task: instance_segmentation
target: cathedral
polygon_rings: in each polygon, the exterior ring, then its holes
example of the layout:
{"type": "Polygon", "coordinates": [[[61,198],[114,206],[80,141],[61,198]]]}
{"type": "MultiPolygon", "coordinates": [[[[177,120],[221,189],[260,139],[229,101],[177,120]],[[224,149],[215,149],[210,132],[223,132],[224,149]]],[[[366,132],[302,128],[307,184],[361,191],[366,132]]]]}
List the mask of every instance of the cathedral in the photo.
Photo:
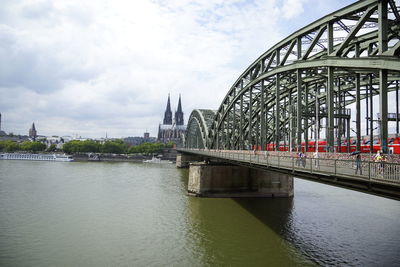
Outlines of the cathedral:
{"type": "Polygon", "coordinates": [[[163,123],[159,125],[158,138],[158,142],[166,143],[171,141],[175,143],[179,148],[183,143],[186,130],[186,126],[184,123],[184,114],[182,110],[181,100],[181,96],[179,96],[178,107],[175,113],[173,119],[170,101],[170,97],[168,94],[167,106],[164,115],[163,123]]]}

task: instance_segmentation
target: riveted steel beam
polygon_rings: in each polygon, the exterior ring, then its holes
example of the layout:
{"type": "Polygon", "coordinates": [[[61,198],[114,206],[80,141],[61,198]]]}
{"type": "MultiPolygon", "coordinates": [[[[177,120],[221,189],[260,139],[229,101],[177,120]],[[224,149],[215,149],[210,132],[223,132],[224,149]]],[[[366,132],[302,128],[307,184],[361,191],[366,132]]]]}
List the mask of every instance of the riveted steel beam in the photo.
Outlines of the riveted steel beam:
{"type": "Polygon", "coordinates": [[[388,96],[387,79],[388,71],[385,69],[381,69],[379,72],[379,99],[380,121],[380,131],[381,149],[385,154],[388,153],[388,148],[387,144],[388,136],[388,122],[387,118],[388,114],[388,105],[387,107],[388,101],[388,96]]]}
{"type": "MultiPolygon", "coordinates": [[[[334,147],[335,130],[337,126],[338,143],[346,132],[349,139],[350,116],[342,109],[352,103],[356,103],[358,113],[361,113],[360,101],[367,98],[367,88],[373,89],[368,98],[371,105],[370,97],[380,94],[384,87],[379,85],[386,82],[386,92],[395,91],[396,81],[400,80],[399,40],[400,26],[396,24],[398,8],[393,0],[364,0],[334,12],[292,34],[271,48],[247,68],[230,89],[218,110],[207,136],[211,147],[246,148],[253,144],[262,145],[273,142],[277,149],[280,141],[286,142],[289,138],[291,148],[309,138],[308,133],[317,134],[310,130],[315,118],[302,116],[317,103],[321,109],[318,113],[322,118],[327,119],[326,137],[330,149],[334,147]],[[334,37],[333,32],[339,28],[348,33],[346,37],[334,37]],[[349,22],[348,18],[357,20],[356,24],[349,22]],[[389,4],[392,15],[387,16],[389,4]],[[379,75],[382,70],[386,71],[386,75],[379,75]],[[303,51],[302,44],[309,44],[303,51]],[[327,43],[326,49],[321,43],[327,43]],[[326,33],[326,39],[321,38],[326,33]],[[296,61],[291,55],[296,55],[296,61]],[[368,86],[371,81],[374,86],[368,86]],[[368,77],[374,77],[370,81],[368,77]],[[289,125],[290,129],[284,129],[289,125]]],[[[359,127],[355,130],[360,133],[359,127]]]]}

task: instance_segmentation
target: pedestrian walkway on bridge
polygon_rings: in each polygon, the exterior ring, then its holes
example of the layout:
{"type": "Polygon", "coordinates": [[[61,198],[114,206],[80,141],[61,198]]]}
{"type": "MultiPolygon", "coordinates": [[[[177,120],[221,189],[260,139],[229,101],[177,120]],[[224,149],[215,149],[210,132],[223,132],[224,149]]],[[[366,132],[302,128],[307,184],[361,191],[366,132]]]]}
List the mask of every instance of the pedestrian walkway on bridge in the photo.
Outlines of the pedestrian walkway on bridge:
{"type": "Polygon", "coordinates": [[[360,161],[360,169],[356,169],[357,165],[356,157],[349,154],[337,153],[319,153],[317,158],[311,153],[306,154],[302,157],[298,157],[296,153],[286,152],[264,151],[236,150],[187,149],[179,149],[179,152],[188,153],[198,155],[204,158],[212,158],[240,165],[252,166],[256,168],[268,168],[280,171],[292,173],[300,177],[313,178],[324,181],[332,180],[336,182],[340,180],[343,183],[350,182],[354,182],[370,186],[373,185],[386,186],[397,192],[400,190],[400,163],[396,162],[395,158],[390,160],[394,162],[379,162],[368,160],[368,156],[364,154],[364,159],[360,161]]]}

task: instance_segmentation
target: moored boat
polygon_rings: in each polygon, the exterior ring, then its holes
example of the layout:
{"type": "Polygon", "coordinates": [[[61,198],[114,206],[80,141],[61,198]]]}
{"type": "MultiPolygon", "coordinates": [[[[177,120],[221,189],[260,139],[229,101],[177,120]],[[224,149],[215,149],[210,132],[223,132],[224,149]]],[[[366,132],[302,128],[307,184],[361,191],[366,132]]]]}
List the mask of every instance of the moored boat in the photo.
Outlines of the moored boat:
{"type": "Polygon", "coordinates": [[[142,162],[147,163],[159,163],[157,164],[164,163],[173,163],[172,161],[166,160],[161,160],[161,159],[156,157],[152,157],[152,159],[145,160],[142,162]]]}
{"type": "Polygon", "coordinates": [[[145,163],[161,163],[161,159],[160,158],[152,157],[152,159],[142,161],[145,163]]]}
{"type": "Polygon", "coordinates": [[[40,154],[20,153],[2,153],[4,154],[0,154],[0,159],[5,160],[24,160],[45,161],[51,161],[68,162],[73,161],[73,160],[72,156],[64,154],[40,154]]]}

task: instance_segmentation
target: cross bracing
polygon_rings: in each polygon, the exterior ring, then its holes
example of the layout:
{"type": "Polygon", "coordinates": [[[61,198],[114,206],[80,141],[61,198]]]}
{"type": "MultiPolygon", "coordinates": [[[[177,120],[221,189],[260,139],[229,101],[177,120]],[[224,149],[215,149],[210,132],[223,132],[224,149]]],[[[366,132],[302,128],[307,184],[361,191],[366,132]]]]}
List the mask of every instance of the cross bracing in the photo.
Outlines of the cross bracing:
{"type": "Polygon", "coordinates": [[[186,147],[199,148],[203,148],[208,147],[207,138],[208,132],[211,125],[216,115],[216,111],[212,110],[198,109],[194,109],[191,114],[188,123],[186,135],[185,142],[186,147]]]}
{"type": "MultiPolygon", "coordinates": [[[[361,137],[361,101],[371,101],[375,95],[379,97],[379,108],[374,111],[382,114],[379,124],[383,150],[387,149],[388,125],[388,92],[399,90],[400,72],[400,21],[398,1],[389,0],[367,0],[357,2],[328,15],[297,31],[281,41],[263,54],[244,71],[230,89],[207,127],[192,125],[198,132],[188,126],[187,141],[191,134],[200,134],[204,148],[233,149],[247,149],[256,145],[264,148],[266,144],[274,143],[276,148],[283,142],[288,144],[291,150],[299,149],[301,142],[321,137],[322,131],[314,127],[324,117],[326,123],[322,138],[326,138],[328,149],[333,150],[334,143],[350,138],[350,120],[355,120],[358,142],[361,137]],[[352,104],[356,106],[356,114],[351,114],[349,107],[352,104]]],[[[193,122],[202,123],[197,117],[195,112],[193,122]]],[[[366,114],[372,118],[372,105],[366,114]]],[[[186,147],[193,147],[188,142],[186,147]]]]}

